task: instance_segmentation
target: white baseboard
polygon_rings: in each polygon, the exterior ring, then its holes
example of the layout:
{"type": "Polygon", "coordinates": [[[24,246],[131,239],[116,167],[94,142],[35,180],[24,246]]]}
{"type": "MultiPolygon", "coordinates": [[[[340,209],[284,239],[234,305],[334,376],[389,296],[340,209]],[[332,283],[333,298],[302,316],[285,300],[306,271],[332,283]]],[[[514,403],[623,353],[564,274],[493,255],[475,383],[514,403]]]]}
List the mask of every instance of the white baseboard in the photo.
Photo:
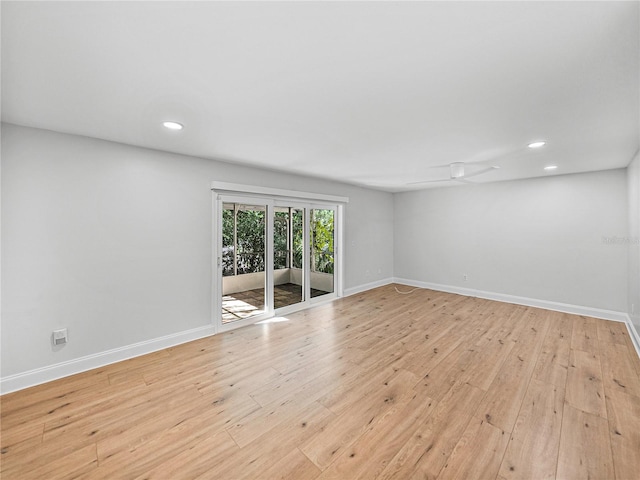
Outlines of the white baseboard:
{"type": "Polygon", "coordinates": [[[627,316],[628,320],[626,324],[633,344],[639,357],[640,357],[640,335],[637,330],[635,326],[632,322],[630,316],[627,316]]]}
{"type": "Polygon", "coordinates": [[[567,313],[574,314],[627,323],[628,316],[625,312],[621,312],[556,302],[485,291],[453,286],[411,280],[399,278],[393,278],[394,283],[440,291],[468,296],[481,298],[503,302],[528,306],[567,313]]]}
{"type": "Polygon", "coordinates": [[[345,297],[366,291],[375,288],[387,285],[393,283],[393,278],[387,278],[380,280],[376,281],[354,287],[346,289],[343,291],[345,297]]]}
{"type": "Polygon", "coordinates": [[[126,360],[177,345],[209,336],[216,332],[211,324],[206,326],[197,328],[122,347],[36,369],[6,377],[0,378],[0,393],[5,394],[79,373],[121,361],[126,360]]]}

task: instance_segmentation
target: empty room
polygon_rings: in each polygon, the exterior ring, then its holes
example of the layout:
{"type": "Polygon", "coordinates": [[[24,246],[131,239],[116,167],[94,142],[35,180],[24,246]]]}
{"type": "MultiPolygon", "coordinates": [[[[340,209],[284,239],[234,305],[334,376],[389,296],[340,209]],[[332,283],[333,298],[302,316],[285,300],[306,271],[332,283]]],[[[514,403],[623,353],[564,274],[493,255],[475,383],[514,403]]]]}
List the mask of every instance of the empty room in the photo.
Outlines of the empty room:
{"type": "Polygon", "coordinates": [[[640,476],[640,1],[292,2],[211,1],[1,1],[0,479],[294,479],[637,480],[640,476]]]}

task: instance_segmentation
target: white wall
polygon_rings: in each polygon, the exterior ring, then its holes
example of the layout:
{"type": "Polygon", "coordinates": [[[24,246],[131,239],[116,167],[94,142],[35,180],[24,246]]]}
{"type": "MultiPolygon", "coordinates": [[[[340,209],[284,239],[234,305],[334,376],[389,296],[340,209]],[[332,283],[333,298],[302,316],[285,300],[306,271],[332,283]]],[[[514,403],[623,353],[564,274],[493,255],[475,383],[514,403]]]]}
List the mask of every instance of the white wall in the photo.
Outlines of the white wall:
{"type": "Polygon", "coordinates": [[[629,240],[628,244],[629,254],[628,300],[628,312],[635,327],[636,331],[640,333],[640,154],[637,154],[627,169],[628,187],[628,198],[629,202],[628,206],[629,218],[629,240]]]}
{"type": "Polygon", "coordinates": [[[2,124],[2,373],[4,377],[204,326],[211,323],[211,236],[212,194],[209,186],[214,180],[345,196],[351,197],[345,209],[345,290],[356,290],[371,282],[384,282],[393,276],[393,198],[391,194],[328,181],[255,169],[219,162],[138,148],[89,138],[2,124]],[[69,344],[54,352],[49,341],[53,328],[69,327],[69,344]]]}
{"type": "Polygon", "coordinates": [[[603,237],[624,237],[627,233],[627,195],[626,170],[617,170],[571,175],[565,175],[471,186],[441,188],[395,194],[395,277],[436,284],[620,312],[627,311],[627,245],[606,244],[603,237]],[[462,280],[466,272],[468,281],[462,280]]]}

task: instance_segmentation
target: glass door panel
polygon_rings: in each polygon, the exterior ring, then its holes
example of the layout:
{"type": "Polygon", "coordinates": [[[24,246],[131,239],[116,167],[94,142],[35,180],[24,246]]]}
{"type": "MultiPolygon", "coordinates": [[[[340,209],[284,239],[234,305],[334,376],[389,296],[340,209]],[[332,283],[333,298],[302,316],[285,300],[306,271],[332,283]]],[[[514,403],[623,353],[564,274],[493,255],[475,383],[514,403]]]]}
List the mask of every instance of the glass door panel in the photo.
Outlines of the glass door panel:
{"type": "Polygon", "coordinates": [[[334,255],[335,251],[334,247],[335,227],[335,211],[332,209],[324,209],[312,208],[310,211],[310,232],[309,259],[310,273],[309,278],[311,290],[310,291],[311,298],[329,294],[334,292],[334,272],[335,262],[334,255]]]}
{"type": "Polygon", "coordinates": [[[223,206],[222,219],[222,253],[221,257],[222,277],[222,325],[250,318],[267,312],[266,280],[266,258],[267,206],[230,202],[224,202],[223,206]]]}
{"type": "Polygon", "coordinates": [[[313,304],[316,299],[330,300],[340,293],[340,232],[339,225],[341,206],[306,202],[302,199],[247,196],[230,192],[216,193],[214,227],[215,246],[214,283],[214,320],[217,331],[225,331],[265,320],[276,314],[281,316],[313,304]]]}
{"type": "Polygon", "coordinates": [[[274,210],[274,235],[273,239],[274,257],[274,308],[277,309],[300,303],[305,301],[303,250],[304,240],[304,208],[276,206],[274,210]]]}

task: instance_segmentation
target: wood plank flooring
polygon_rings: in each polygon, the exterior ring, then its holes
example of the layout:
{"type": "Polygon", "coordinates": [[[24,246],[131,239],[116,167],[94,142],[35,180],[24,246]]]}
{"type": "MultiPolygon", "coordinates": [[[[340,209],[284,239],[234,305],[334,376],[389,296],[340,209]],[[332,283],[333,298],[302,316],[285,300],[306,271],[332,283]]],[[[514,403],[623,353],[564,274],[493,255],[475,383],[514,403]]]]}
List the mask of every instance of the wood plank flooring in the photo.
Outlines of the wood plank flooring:
{"type": "Polygon", "coordinates": [[[640,476],[640,363],[624,324],[421,289],[402,296],[391,284],[288,316],[289,321],[250,326],[0,397],[1,435],[0,478],[5,479],[319,479],[605,479],[632,480],[640,476]]]}

